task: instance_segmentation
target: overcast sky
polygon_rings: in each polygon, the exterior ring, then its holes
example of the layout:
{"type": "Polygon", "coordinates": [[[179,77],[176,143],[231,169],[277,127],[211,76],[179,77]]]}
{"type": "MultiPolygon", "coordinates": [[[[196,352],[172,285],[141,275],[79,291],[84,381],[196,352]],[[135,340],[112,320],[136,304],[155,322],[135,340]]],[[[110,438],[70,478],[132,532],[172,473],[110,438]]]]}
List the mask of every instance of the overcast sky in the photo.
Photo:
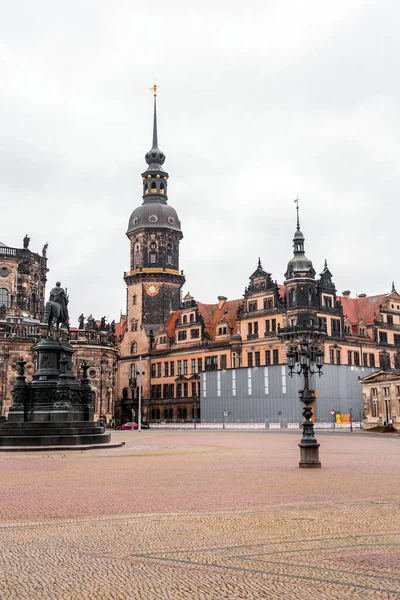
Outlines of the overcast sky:
{"type": "Polygon", "coordinates": [[[215,302],[218,295],[240,298],[260,255],[263,266],[281,284],[291,252],[295,224],[295,196],[300,196],[301,227],[306,238],[306,253],[320,274],[326,257],[339,293],[350,288],[352,295],[389,292],[393,278],[400,288],[398,262],[400,173],[399,104],[400,40],[400,2],[393,0],[261,0],[203,0],[197,3],[181,0],[143,2],[115,0],[0,0],[0,184],[1,202],[0,241],[10,246],[21,247],[24,234],[29,233],[31,250],[39,252],[47,240],[49,265],[47,293],[58,279],[69,289],[72,326],[81,312],[118,320],[125,307],[124,271],[129,270],[129,242],[125,235],[131,211],[142,203],[141,173],[145,168],[144,154],[151,148],[152,96],[149,87],[158,82],[159,146],[166,155],[165,169],[169,172],[169,201],[181,219],[184,237],[180,247],[181,266],[186,276],[185,287],[201,302],[215,302]]]}

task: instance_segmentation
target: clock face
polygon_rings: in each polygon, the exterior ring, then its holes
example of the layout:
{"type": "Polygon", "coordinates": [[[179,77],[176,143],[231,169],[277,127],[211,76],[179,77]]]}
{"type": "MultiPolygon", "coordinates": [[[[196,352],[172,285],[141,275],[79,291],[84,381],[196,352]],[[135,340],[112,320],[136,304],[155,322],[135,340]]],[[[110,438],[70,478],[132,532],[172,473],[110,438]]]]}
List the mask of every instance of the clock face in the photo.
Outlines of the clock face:
{"type": "Polygon", "coordinates": [[[146,291],[147,295],[152,296],[153,296],[157,295],[159,291],[159,287],[157,284],[153,283],[148,283],[146,286],[146,291]]]}

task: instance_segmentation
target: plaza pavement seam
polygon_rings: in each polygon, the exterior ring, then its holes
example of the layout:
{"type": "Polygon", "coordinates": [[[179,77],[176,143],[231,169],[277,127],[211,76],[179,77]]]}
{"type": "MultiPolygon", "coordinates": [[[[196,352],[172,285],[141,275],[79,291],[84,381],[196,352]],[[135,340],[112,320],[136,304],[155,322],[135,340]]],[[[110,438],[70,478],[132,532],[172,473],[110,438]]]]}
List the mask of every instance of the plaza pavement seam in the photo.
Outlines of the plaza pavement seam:
{"type": "Polygon", "coordinates": [[[323,583],[343,587],[360,589],[370,591],[375,591],[381,593],[390,593],[400,597],[400,593],[399,589],[394,590],[374,587],[365,585],[320,578],[303,575],[290,575],[286,573],[278,574],[274,572],[265,571],[257,569],[243,568],[231,566],[200,562],[174,558],[155,558],[151,555],[141,555],[140,558],[149,559],[166,563],[172,563],[185,565],[189,566],[223,570],[228,571],[233,571],[241,573],[246,573],[270,577],[276,577],[278,576],[284,579],[297,580],[301,579],[307,581],[323,583]]]}
{"type": "MultiPolygon", "coordinates": [[[[285,504],[278,506],[259,506],[249,509],[223,509],[211,511],[199,511],[144,513],[136,513],[105,515],[100,516],[64,517],[56,517],[48,519],[23,521],[8,521],[0,522],[0,529],[39,527],[50,527],[73,524],[111,521],[141,519],[145,518],[155,520],[160,520],[172,518],[192,518],[212,516],[222,516],[229,517],[233,516],[275,513],[286,513],[300,511],[309,511],[310,507],[308,502],[294,504],[285,504]]],[[[340,510],[346,510],[350,507],[366,506],[370,507],[386,505],[389,506],[396,506],[400,501],[395,495],[392,500],[386,499],[381,501],[371,498],[338,503],[331,501],[321,502],[313,504],[313,510],[325,510],[334,509],[336,512],[340,510]]]]}
{"type": "MultiPolygon", "coordinates": [[[[352,575],[354,575],[354,571],[348,571],[341,569],[337,569],[329,567],[321,567],[316,565],[304,563],[293,563],[280,561],[266,560],[265,561],[261,558],[255,558],[255,560],[253,555],[251,558],[256,562],[278,565],[293,567],[302,567],[313,570],[329,571],[352,575]]],[[[382,575],[370,574],[365,571],[358,571],[356,575],[378,579],[400,582],[400,577],[391,577],[386,575],[382,575]]],[[[238,556],[234,559],[240,560],[244,557],[242,556],[238,556]]]]}

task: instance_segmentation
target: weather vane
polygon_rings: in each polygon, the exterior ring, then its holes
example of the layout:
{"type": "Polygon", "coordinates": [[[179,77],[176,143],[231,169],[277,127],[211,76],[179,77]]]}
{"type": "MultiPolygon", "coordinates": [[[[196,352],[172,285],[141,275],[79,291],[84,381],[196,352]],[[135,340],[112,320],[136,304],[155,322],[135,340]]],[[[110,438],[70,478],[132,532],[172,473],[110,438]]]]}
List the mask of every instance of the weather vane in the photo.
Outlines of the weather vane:
{"type": "Polygon", "coordinates": [[[157,95],[157,89],[161,86],[157,86],[155,83],[150,89],[150,91],[153,91],[154,95],[155,98],[157,95]]]}

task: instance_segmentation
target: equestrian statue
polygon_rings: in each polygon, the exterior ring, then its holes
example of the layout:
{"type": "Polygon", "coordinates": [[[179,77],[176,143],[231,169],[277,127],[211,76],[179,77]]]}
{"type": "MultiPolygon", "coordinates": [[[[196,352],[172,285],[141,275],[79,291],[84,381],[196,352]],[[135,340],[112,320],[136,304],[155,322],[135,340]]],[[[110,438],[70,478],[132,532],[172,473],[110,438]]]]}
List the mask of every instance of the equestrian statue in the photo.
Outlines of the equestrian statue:
{"type": "Polygon", "coordinates": [[[61,286],[61,282],[57,282],[55,287],[51,290],[48,303],[46,302],[44,310],[44,320],[47,326],[48,336],[50,338],[54,337],[53,332],[54,326],[56,330],[56,337],[58,337],[60,324],[66,327],[68,331],[68,337],[70,332],[69,323],[68,307],[69,297],[66,292],[61,286]]]}

